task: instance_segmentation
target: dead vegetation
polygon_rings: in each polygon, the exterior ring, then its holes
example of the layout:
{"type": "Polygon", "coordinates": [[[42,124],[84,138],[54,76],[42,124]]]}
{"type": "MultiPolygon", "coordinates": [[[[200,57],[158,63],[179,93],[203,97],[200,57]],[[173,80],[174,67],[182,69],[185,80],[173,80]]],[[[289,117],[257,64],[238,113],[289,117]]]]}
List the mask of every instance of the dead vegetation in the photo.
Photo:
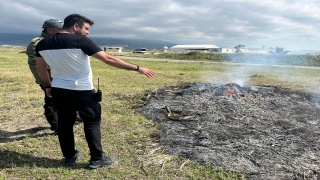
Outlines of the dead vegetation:
{"type": "Polygon", "coordinates": [[[202,84],[191,84],[181,87],[172,87],[165,89],[160,89],[148,95],[144,105],[135,109],[157,124],[159,132],[159,142],[165,152],[171,155],[178,155],[199,163],[219,166],[234,171],[246,172],[248,179],[316,179],[320,179],[320,105],[320,98],[319,94],[296,92],[288,91],[280,87],[260,86],[242,87],[236,84],[232,83],[224,85],[202,84]]]}

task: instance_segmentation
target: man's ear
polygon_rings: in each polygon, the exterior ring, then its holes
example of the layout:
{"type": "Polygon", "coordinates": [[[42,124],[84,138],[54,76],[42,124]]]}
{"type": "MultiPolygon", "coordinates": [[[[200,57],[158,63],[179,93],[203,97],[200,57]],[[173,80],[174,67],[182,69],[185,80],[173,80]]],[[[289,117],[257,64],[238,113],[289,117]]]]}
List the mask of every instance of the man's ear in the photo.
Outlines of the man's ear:
{"type": "Polygon", "coordinates": [[[76,30],[80,27],[79,26],[76,22],[73,26],[73,30],[76,31],[78,31],[76,30]]]}

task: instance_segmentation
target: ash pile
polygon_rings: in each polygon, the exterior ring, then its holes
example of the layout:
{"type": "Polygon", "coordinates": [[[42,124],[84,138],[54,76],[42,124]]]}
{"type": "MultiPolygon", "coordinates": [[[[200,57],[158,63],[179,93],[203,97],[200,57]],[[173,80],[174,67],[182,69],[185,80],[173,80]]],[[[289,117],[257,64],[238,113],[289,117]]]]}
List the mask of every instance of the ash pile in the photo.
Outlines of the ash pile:
{"type": "Polygon", "coordinates": [[[172,87],[157,90],[149,95],[144,105],[136,109],[140,113],[156,123],[160,134],[159,143],[167,154],[182,156],[199,163],[222,167],[230,170],[243,172],[247,173],[247,179],[262,179],[266,180],[293,179],[320,179],[320,98],[319,94],[295,92],[290,92],[280,87],[268,87],[264,86],[248,87],[243,87],[237,84],[232,83],[223,85],[205,84],[191,84],[181,87],[172,87]]]}

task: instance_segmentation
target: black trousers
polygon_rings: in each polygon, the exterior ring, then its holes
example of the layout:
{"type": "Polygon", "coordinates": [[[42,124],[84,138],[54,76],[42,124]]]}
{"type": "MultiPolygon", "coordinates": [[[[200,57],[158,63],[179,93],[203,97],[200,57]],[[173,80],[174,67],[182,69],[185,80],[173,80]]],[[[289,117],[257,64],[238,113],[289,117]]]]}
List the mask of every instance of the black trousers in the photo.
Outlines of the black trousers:
{"type": "Polygon", "coordinates": [[[40,83],[40,87],[44,93],[44,103],[45,103],[43,107],[44,109],[44,114],[48,123],[50,124],[51,128],[51,130],[56,130],[58,127],[58,117],[55,106],[54,106],[52,98],[49,98],[46,94],[46,92],[44,86],[41,84],[40,83]]]}
{"type": "Polygon", "coordinates": [[[86,90],[82,91],[57,88],[52,87],[51,90],[53,102],[55,104],[58,114],[58,128],[59,126],[58,136],[61,149],[64,157],[70,157],[75,155],[75,142],[74,137],[73,128],[77,114],[77,111],[82,120],[83,120],[85,137],[90,151],[91,160],[97,160],[102,157],[103,153],[101,142],[101,132],[100,128],[101,120],[101,107],[99,103],[95,100],[94,94],[94,90],[86,90]]]}

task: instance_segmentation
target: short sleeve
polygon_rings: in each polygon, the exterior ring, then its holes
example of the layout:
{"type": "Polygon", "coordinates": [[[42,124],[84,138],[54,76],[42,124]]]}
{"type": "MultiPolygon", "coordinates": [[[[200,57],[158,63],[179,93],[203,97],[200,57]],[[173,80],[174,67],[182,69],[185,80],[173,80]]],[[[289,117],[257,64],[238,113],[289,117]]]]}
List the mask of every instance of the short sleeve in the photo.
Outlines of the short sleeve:
{"type": "Polygon", "coordinates": [[[90,56],[100,51],[102,51],[100,47],[99,47],[90,39],[85,36],[82,39],[81,45],[80,47],[83,52],[89,56],[90,56]]]}

